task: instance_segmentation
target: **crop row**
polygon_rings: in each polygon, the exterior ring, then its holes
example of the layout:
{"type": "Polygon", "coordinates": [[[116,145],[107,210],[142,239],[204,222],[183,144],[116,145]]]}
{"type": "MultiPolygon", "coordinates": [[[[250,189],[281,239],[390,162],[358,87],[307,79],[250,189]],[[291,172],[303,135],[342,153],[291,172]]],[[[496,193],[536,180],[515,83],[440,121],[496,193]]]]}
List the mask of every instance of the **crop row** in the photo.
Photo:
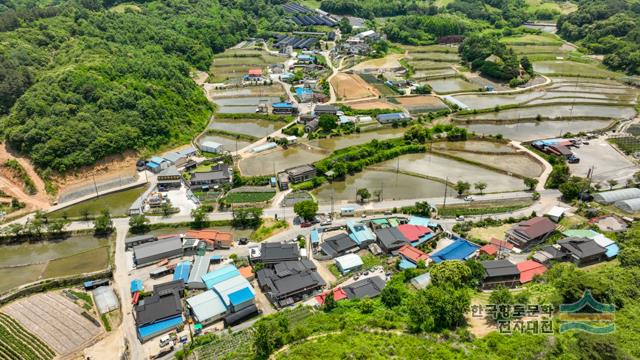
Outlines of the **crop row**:
{"type": "Polygon", "coordinates": [[[55,355],[54,351],[50,349],[47,345],[34,335],[30,333],[19,324],[15,320],[4,314],[0,313],[0,331],[3,335],[3,338],[6,338],[11,344],[10,338],[13,338],[17,341],[23,344],[29,344],[29,348],[38,354],[37,358],[53,358],[55,355]],[[8,337],[4,337],[6,335],[8,335],[8,337]]]}

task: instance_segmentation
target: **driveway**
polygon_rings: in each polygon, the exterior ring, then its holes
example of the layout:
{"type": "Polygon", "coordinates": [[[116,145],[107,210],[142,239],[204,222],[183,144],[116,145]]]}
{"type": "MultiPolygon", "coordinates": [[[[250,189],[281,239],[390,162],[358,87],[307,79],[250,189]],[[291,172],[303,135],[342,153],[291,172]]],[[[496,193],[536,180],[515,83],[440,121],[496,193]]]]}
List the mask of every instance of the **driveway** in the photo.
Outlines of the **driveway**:
{"type": "Polygon", "coordinates": [[[571,174],[576,176],[585,177],[592,166],[593,168],[593,178],[594,183],[602,183],[606,188],[606,180],[615,179],[620,184],[625,184],[627,179],[632,178],[633,174],[640,170],[640,168],[606,141],[606,138],[597,138],[589,141],[590,145],[583,145],[579,148],[572,149],[575,155],[580,158],[580,162],[576,164],[569,164],[571,174]]]}

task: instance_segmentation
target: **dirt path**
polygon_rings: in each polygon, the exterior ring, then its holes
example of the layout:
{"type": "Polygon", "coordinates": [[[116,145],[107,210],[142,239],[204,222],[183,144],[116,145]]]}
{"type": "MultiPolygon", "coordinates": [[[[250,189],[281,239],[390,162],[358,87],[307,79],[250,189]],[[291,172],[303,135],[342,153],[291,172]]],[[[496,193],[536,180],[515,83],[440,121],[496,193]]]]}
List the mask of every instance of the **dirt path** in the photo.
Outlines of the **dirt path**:
{"type": "Polygon", "coordinates": [[[5,143],[0,144],[0,162],[2,164],[8,160],[13,159],[17,160],[20,165],[24,168],[28,175],[34,182],[37,192],[35,195],[30,195],[24,192],[22,183],[15,182],[4,176],[0,176],[0,189],[15,198],[27,205],[25,208],[12,214],[13,216],[40,209],[46,209],[50,207],[50,202],[45,190],[44,182],[36,172],[33,166],[28,159],[19,155],[15,154],[8,149],[5,143]]]}

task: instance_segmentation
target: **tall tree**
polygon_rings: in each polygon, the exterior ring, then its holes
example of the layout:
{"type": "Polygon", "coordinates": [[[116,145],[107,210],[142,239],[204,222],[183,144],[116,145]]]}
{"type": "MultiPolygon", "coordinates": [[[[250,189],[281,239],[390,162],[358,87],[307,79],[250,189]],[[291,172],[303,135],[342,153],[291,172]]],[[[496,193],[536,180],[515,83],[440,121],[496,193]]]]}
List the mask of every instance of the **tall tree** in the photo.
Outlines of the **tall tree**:
{"type": "Polygon", "coordinates": [[[312,200],[304,200],[294,204],[294,211],[297,215],[306,220],[312,220],[316,215],[318,211],[318,203],[312,200]]]}
{"type": "Polygon", "coordinates": [[[113,223],[109,209],[103,209],[99,215],[94,220],[94,232],[99,235],[105,235],[111,233],[114,229],[113,223]]]}

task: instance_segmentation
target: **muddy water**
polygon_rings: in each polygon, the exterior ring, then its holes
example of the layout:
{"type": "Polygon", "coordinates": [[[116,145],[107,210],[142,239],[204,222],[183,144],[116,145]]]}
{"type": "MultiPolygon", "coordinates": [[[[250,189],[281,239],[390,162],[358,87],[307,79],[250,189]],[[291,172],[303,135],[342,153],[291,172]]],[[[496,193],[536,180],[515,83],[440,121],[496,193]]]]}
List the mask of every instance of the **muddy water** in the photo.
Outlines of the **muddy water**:
{"type": "Polygon", "coordinates": [[[515,153],[516,149],[506,144],[499,143],[488,141],[475,141],[471,140],[469,141],[447,142],[438,142],[433,144],[433,150],[451,150],[456,151],[479,152],[508,153],[515,153]]]}
{"type": "Polygon", "coordinates": [[[488,120],[492,121],[509,120],[516,120],[520,118],[534,118],[539,114],[546,118],[571,117],[608,117],[614,119],[632,118],[635,114],[634,107],[628,106],[610,106],[588,105],[564,105],[542,106],[511,109],[482,114],[472,115],[464,118],[471,120],[488,120]]]}
{"type": "Polygon", "coordinates": [[[524,188],[523,181],[520,179],[496,172],[461,162],[430,154],[410,154],[399,157],[399,165],[397,159],[391,160],[382,163],[377,167],[382,167],[394,169],[398,166],[402,170],[410,172],[443,179],[448,178],[449,181],[454,183],[460,180],[472,183],[483,181],[488,185],[485,192],[498,192],[522,190],[524,188]]]}
{"type": "Polygon", "coordinates": [[[609,76],[614,77],[619,75],[615,73],[591,64],[585,64],[568,61],[540,61],[533,63],[533,67],[536,72],[546,74],[563,74],[581,76],[609,76]]]}
{"type": "Polygon", "coordinates": [[[442,93],[447,93],[461,91],[470,91],[477,90],[480,86],[475,85],[459,78],[451,78],[453,79],[431,80],[427,82],[432,87],[434,91],[442,93]]]}
{"type": "Polygon", "coordinates": [[[505,95],[465,95],[455,96],[453,97],[465,104],[471,109],[482,109],[493,108],[496,106],[501,106],[511,104],[519,104],[534,99],[538,98],[544,95],[544,92],[533,91],[519,94],[505,95]]]}
{"type": "Polygon", "coordinates": [[[541,164],[540,164],[533,159],[525,155],[507,154],[497,154],[493,155],[459,151],[445,151],[445,153],[482,164],[486,164],[502,170],[532,178],[538,177],[544,170],[541,164]]]}
{"type": "Polygon", "coordinates": [[[259,154],[242,160],[238,163],[243,175],[249,176],[266,175],[270,175],[284,170],[293,167],[305,164],[310,164],[327,156],[328,155],[320,151],[311,149],[301,143],[300,145],[292,146],[286,150],[280,149],[263,154],[259,154]]]}
{"type": "Polygon", "coordinates": [[[280,101],[280,97],[270,96],[265,96],[257,97],[245,97],[225,98],[213,99],[218,106],[218,112],[223,113],[254,113],[256,109],[258,104],[263,103],[267,103],[269,104],[280,101]]]}
{"type": "MultiPolygon", "coordinates": [[[[372,170],[366,170],[353,176],[349,176],[345,181],[339,181],[325,185],[318,189],[314,192],[319,202],[331,202],[332,195],[335,202],[346,201],[354,202],[357,189],[366,188],[373,194],[375,190],[383,190],[382,199],[388,200],[393,199],[411,199],[437,197],[441,197],[444,195],[445,185],[439,182],[405,174],[386,171],[372,170]]],[[[456,193],[449,186],[449,195],[453,196],[456,193]]],[[[377,200],[374,195],[373,200],[377,200]]]]}
{"type": "Polygon", "coordinates": [[[200,143],[207,141],[211,141],[216,142],[223,145],[224,149],[228,151],[236,151],[236,141],[237,143],[237,149],[241,149],[245,147],[250,145],[250,142],[241,140],[237,140],[233,138],[229,137],[214,135],[206,135],[201,138],[200,143]]]}
{"type": "Polygon", "coordinates": [[[90,235],[77,235],[58,241],[46,241],[35,243],[24,243],[16,245],[5,245],[0,247],[0,267],[40,263],[59,258],[68,256],[92,249],[108,245],[109,240],[102,238],[97,238],[90,235]]]}
{"type": "Polygon", "coordinates": [[[402,137],[406,129],[402,128],[385,128],[380,130],[352,134],[344,136],[313,140],[309,142],[309,145],[320,148],[329,152],[351,146],[367,143],[374,139],[381,140],[385,140],[393,138],[402,137]]]}
{"type": "Polygon", "coordinates": [[[112,216],[121,216],[126,214],[131,204],[146,190],[146,186],[143,186],[131,189],[100,196],[100,197],[85,201],[50,213],[48,217],[61,217],[66,214],[69,218],[74,218],[83,216],[83,211],[88,211],[90,215],[95,215],[104,209],[108,209],[112,216]]]}
{"type": "Polygon", "coordinates": [[[502,124],[504,125],[491,124],[457,125],[466,128],[470,131],[480,135],[493,135],[502,134],[505,138],[520,141],[527,141],[556,137],[567,132],[577,133],[582,131],[587,132],[604,128],[610,124],[610,121],[602,120],[577,120],[575,121],[551,121],[531,122],[512,124],[502,124]]]}
{"type": "Polygon", "coordinates": [[[272,133],[287,124],[285,122],[281,122],[258,119],[223,119],[215,118],[208,127],[214,129],[227,131],[255,136],[259,138],[263,137],[272,133]]]}

